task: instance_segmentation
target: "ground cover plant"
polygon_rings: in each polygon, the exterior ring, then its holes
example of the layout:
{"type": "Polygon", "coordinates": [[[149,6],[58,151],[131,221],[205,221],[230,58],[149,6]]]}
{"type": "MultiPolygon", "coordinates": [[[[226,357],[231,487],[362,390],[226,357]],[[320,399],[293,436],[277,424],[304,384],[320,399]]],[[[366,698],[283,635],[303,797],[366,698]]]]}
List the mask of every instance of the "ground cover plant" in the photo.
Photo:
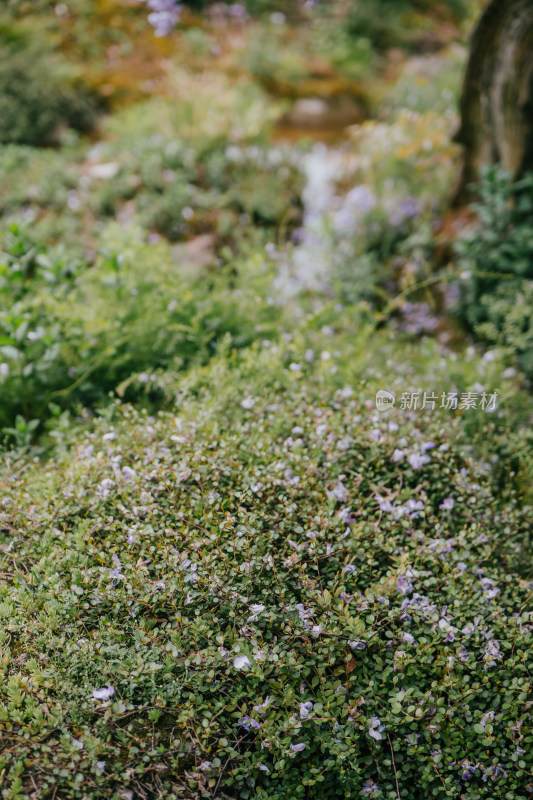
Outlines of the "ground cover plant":
{"type": "MultiPolygon", "coordinates": [[[[397,784],[404,797],[526,797],[531,739],[529,689],[531,643],[529,549],[530,508],[520,508],[520,481],[500,482],[491,465],[490,445],[483,462],[476,461],[463,436],[467,412],[454,418],[449,412],[393,413],[379,419],[370,400],[384,378],[367,367],[372,354],[359,350],[364,339],[348,328],[355,341],[318,331],[285,346],[258,348],[230,362],[222,358],[184,383],[176,412],[153,419],[127,406],[116,406],[87,429],[68,433],[69,443],[45,468],[15,463],[3,495],[2,570],[17,569],[2,587],[4,783],[7,798],[58,790],[62,797],[145,796],[184,797],[394,797],[397,784]],[[342,348],[342,355],[327,358],[325,347],[342,348]]],[[[388,385],[399,392],[424,378],[392,378],[399,366],[389,366],[388,385]]],[[[502,366],[487,362],[483,378],[489,391],[502,366]]],[[[439,381],[429,348],[425,380],[439,381]]],[[[507,423],[496,415],[488,425],[496,444],[498,427],[507,423]]],[[[392,364],[390,345],[376,351],[392,364]]]]}

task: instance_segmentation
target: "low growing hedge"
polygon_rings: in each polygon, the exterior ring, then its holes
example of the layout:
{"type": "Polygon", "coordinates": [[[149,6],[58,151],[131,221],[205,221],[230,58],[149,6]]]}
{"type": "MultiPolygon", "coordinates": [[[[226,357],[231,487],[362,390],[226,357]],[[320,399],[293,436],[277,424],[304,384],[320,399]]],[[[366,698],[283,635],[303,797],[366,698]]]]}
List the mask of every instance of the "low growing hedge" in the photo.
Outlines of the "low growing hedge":
{"type": "MultiPolygon", "coordinates": [[[[126,406],[113,406],[44,467],[18,461],[7,471],[1,517],[0,559],[2,787],[4,797],[119,798],[421,798],[527,798],[531,787],[531,600],[530,549],[531,509],[521,507],[508,469],[504,487],[496,487],[490,458],[479,464],[462,444],[463,419],[450,413],[393,411],[378,418],[371,400],[383,378],[364,381],[354,365],[360,357],[360,342],[345,349],[343,365],[333,351],[309,350],[288,342],[281,347],[256,347],[231,364],[221,358],[182,384],[176,412],[151,418],[126,406]]],[[[497,416],[487,415],[485,439],[496,443],[497,416]]]]}

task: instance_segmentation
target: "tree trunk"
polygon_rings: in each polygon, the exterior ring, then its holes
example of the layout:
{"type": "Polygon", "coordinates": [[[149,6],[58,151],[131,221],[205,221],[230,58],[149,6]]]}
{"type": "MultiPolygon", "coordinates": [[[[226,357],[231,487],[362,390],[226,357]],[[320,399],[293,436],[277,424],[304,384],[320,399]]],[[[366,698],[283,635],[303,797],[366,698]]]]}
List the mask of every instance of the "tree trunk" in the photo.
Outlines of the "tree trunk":
{"type": "Polygon", "coordinates": [[[533,167],[533,0],[490,0],[473,34],[460,107],[461,124],[456,140],[464,146],[464,165],[455,203],[464,204],[472,197],[470,184],[478,179],[480,165],[487,163],[499,163],[516,176],[533,167]]]}

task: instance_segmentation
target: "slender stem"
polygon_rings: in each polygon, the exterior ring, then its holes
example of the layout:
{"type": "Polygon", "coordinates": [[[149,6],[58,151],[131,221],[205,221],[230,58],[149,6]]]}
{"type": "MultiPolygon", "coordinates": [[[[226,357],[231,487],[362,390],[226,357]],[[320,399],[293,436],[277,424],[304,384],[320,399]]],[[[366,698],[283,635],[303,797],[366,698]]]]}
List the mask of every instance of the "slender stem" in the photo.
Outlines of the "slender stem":
{"type": "Polygon", "coordinates": [[[397,795],[398,800],[401,800],[400,796],[399,787],[395,762],[392,744],[389,734],[387,732],[387,740],[388,738],[390,748],[395,779],[397,795]]]}

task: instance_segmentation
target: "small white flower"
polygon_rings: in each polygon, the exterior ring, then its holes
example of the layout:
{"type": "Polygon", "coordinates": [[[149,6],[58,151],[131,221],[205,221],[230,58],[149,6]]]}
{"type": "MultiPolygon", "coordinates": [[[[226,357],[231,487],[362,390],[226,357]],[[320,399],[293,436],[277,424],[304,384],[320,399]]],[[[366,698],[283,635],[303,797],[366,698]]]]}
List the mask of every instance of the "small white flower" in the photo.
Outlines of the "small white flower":
{"type": "Polygon", "coordinates": [[[114,481],[109,478],[105,478],[99,485],[99,494],[102,499],[106,499],[110,494],[111,490],[114,486],[114,481]]]}
{"type": "Polygon", "coordinates": [[[242,655],[235,658],[233,662],[233,665],[236,670],[245,670],[251,667],[252,663],[247,656],[242,655]]]}
{"type": "Polygon", "coordinates": [[[261,771],[263,771],[267,773],[271,773],[270,772],[269,768],[265,765],[263,764],[259,764],[258,767],[261,771]]]}
{"type": "Polygon", "coordinates": [[[96,767],[100,772],[104,772],[106,767],[106,761],[97,761],[96,763],[96,767]]]}
{"type": "Polygon", "coordinates": [[[114,694],[115,690],[112,686],[108,686],[92,691],[92,698],[96,700],[101,700],[105,701],[110,699],[114,694]]]}
{"type": "Polygon", "coordinates": [[[80,741],[76,739],[72,739],[72,746],[76,749],[80,750],[84,749],[84,744],[80,741]]]}
{"type": "Polygon", "coordinates": [[[32,331],[28,332],[27,336],[30,341],[36,341],[40,339],[44,336],[45,332],[45,330],[40,326],[34,331],[32,331]]]}
{"type": "Polygon", "coordinates": [[[308,717],[313,708],[314,704],[310,701],[300,704],[300,717],[302,720],[310,718],[308,717]]]}
{"type": "Polygon", "coordinates": [[[396,448],[393,453],[391,459],[394,463],[398,463],[402,461],[405,457],[405,453],[403,450],[396,448]]]}
{"type": "Polygon", "coordinates": [[[241,403],[241,407],[246,410],[248,410],[252,409],[255,404],[255,399],[251,397],[246,397],[241,403]]]}
{"type": "Polygon", "coordinates": [[[247,621],[249,622],[256,621],[259,615],[265,610],[265,606],[260,604],[254,604],[250,606],[250,611],[252,611],[252,616],[249,617],[247,621]]]}

